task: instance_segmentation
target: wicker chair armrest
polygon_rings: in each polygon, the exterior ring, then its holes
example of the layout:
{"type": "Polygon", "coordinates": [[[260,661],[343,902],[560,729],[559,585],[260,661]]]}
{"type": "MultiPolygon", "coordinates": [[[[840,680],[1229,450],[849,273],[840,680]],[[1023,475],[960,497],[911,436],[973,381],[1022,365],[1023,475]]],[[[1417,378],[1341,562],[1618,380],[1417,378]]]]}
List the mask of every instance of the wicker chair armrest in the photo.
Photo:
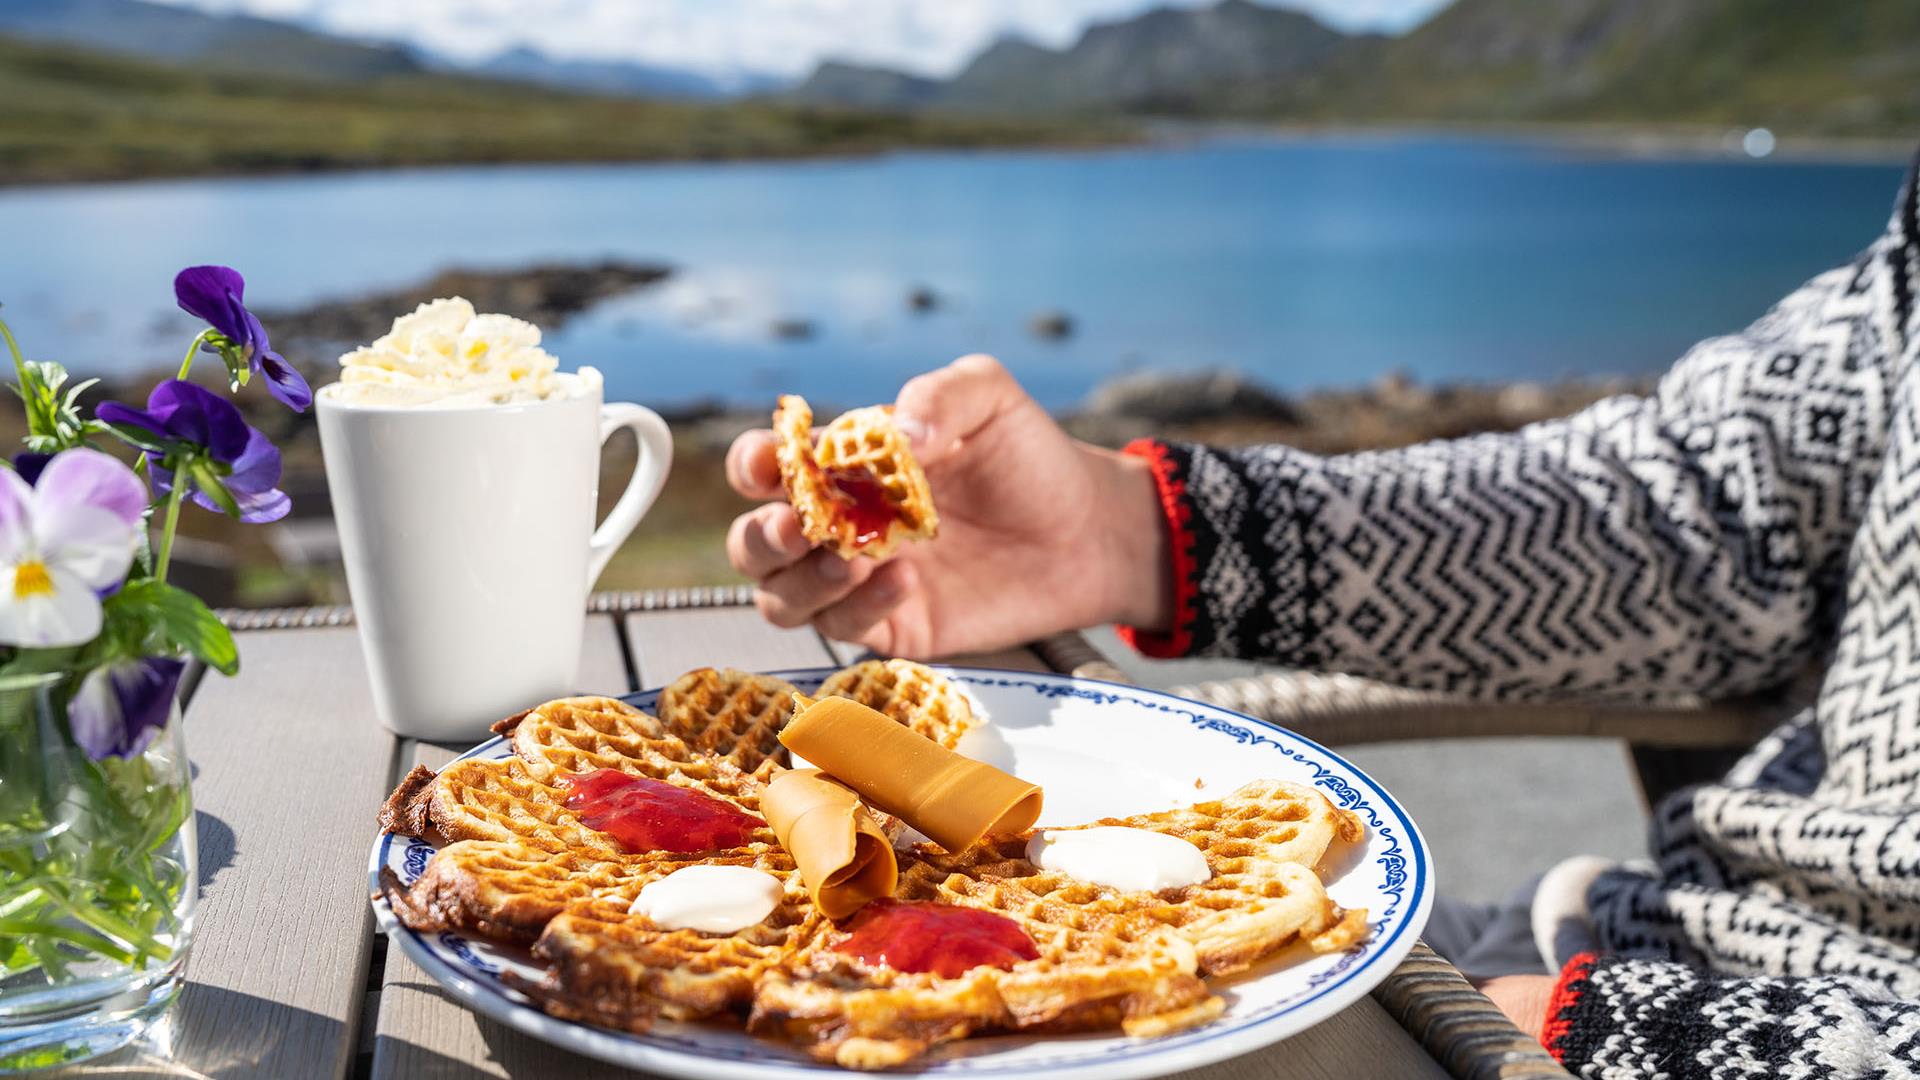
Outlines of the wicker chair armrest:
{"type": "MultiPolygon", "coordinates": [[[[1570,701],[1491,703],[1396,687],[1353,676],[1285,671],[1173,687],[1173,693],[1283,725],[1314,740],[1333,745],[1405,740],[1536,735],[1618,738],[1642,747],[1695,748],[1748,747],[1786,718],[1792,702],[1776,696],[1715,703],[1683,701],[1662,705],[1623,705],[1570,701]]],[[[1047,638],[1036,647],[1055,669],[1086,677],[1125,683],[1133,681],[1077,632],[1047,638]]]]}

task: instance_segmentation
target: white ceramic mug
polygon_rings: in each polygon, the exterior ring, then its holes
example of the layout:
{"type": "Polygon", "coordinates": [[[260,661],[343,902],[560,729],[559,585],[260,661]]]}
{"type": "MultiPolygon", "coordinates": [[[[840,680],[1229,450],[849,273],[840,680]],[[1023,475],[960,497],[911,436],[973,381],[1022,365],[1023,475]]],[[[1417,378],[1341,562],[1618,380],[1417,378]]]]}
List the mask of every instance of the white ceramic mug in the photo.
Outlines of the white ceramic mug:
{"type": "Polygon", "coordinates": [[[322,450],[352,598],[379,718],[399,735],[437,740],[478,738],[492,722],[552,698],[608,688],[575,686],[582,642],[584,605],[592,583],[659,494],[670,466],[673,445],[665,422],[651,410],[629,403],[603,404],[599,373],[588,370],[561,378],[567,393],[533,403],[452,407],[357,404],[329,385],[316,395],[322,450]],[[637,467],[607,520],[595,527],[602,442],[621,427],[634,431],[640,450],[637,467]]]}

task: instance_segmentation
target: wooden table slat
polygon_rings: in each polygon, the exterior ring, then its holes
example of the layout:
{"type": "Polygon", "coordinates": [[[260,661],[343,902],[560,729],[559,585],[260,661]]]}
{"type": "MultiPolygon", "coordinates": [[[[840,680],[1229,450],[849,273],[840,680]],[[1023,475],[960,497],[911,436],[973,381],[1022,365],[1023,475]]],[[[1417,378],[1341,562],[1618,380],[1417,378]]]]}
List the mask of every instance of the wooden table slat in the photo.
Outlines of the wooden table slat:
{"type": "Polygon", "coordinates": [[[211,673],[197,686],[184,731],[196,774],[195,795],[202,889],[186,989],[173,1019],[172,1054],[203,1074],[224,1077],[339,1077],[352,1066],[373,932],[365,885],[366,848],[396,753],[395,740],[375,719],[357,637],[351,630],[319,629],[242,636],[243,677],[231,680],[211,673]]]}
{"type": "Polygon", "coordinates": [[[760,671],[821,666],[836,662],[811,628],[781,629],[766,622],[750,607],[671,611],[635,612],[623,615],[627,641],[634,654],[643,689],[662,687],[687,671],[701,667],[728,667],[760,671]]]}

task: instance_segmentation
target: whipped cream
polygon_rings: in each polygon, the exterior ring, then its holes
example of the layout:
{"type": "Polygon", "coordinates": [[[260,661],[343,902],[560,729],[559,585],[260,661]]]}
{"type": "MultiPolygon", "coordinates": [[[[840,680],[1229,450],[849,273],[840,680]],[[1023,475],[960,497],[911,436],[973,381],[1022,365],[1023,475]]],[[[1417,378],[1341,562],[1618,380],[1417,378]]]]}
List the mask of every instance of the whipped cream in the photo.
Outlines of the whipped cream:
{"type": "Polygon", "coordinates": [[[631,905],[630,913],[647,917],[660,929],[689,929],[710,934],[730,934],[761,922],[776,908],[785,890],[780,880],[769,873],[749,867],[721,865],[688,866],[643,887],[631,905]]]}
{"type": "Polygon", "coordinates": [[[431,301],[396,319],[387,334],[340,357],[343,376],[331,396],[351,404],[382,405],[460,406],[528,403],[571,392],[575,388],[557,372],[558,360],[541,348],[541,330],[534,324],[502,314],[479,314],[466,299],[457,297],[431,301]]]}
{"type": "Polygon", "coordinates": [[[1104,826],[1082,829],[1038,831],[1030,840],[1026,852],[1027,859],[1041,868],[1123,891],[1156,891],[1193,885],[1209,880],[1212,874],[1201,850],[1185,840],[1157,832],[1126,827],[1104,826]]]}

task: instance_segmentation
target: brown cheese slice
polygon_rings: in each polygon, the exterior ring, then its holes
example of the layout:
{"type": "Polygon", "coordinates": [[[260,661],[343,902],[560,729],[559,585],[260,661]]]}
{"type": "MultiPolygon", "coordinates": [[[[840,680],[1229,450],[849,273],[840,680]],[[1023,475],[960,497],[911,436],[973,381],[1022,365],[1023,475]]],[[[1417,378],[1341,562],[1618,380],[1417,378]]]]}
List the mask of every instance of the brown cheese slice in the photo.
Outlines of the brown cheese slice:
{"type": "Polygon", "coordinates": [[[813,701],[795,694],[800,710],[779,734],[780,741],[793,753],[855,790],[870,806],[898,817],[951,852],[960,852],[987,834],[1016,833],[1031,827],[1040,815],[1043,794],[1040,788],[991,766],[950,751],[879,712],[847,698],[831,697],[813,701]]]}
{"type": "Polygon", "coordinates": [[[897,862],[891,845],[853,791],[813,769],[784,771],[775,776],[761,794],[760,809],[780,842],[794,860],[817,908],[828,917],[836,920],[852,913],[873,899],[891,896],[897,881],[897,862]]]}

